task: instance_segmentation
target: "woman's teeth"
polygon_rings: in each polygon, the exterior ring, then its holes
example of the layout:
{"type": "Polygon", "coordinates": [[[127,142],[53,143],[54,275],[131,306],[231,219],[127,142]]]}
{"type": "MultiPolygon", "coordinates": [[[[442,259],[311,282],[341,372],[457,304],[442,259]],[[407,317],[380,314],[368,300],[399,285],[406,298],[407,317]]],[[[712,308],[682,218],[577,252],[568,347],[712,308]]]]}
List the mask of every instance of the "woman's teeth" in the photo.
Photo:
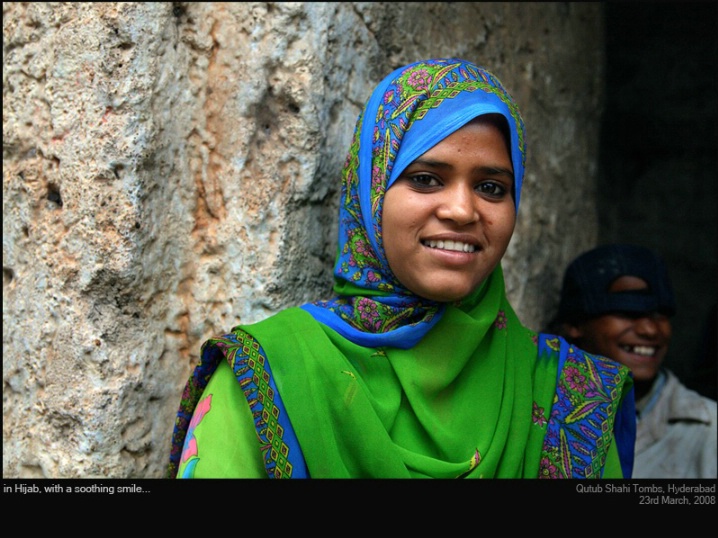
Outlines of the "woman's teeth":
{"type": "Polygon", "coordinates": [[[424,241],[423,244],[431,248],[435,248],[470,253],[476,251],[476,246],[458,241],[446,240],[430,240],[428,241],[424,241]]]}

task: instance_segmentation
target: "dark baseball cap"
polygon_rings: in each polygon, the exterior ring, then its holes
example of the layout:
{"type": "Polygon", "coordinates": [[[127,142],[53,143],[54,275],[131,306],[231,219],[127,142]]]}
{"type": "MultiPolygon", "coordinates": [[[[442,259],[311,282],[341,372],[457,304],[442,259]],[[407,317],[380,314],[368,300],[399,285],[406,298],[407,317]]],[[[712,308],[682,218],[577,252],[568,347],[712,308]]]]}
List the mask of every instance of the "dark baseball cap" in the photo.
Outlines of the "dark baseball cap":
{"type": "Polygon", "coordinates": [[[597,247],[582,254],[569,265],[565,271],[556,321],[583,319],[616,312],[633,313],[644,313],[657,312],[670,316],[675,314],[675,301],[666,265],[660,256],[647,248],[628,244],[611,244],[597,247]],[[633,276],[643,279],[648,285],[648,289],[631,291],[610,292],[609,288],[614,281],[621,276],[633,276]]]}

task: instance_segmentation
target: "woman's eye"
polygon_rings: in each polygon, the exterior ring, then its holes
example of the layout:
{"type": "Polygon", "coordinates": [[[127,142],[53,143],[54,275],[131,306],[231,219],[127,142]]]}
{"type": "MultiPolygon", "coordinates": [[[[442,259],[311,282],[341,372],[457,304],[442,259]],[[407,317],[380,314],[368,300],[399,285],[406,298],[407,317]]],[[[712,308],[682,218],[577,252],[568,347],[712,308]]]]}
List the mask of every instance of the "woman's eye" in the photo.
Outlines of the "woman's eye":
{"type": "Polygon", "coordinates": [[[433,187],[441,185],[441,184],[437,178],[431,175],[425,174],[416,174],[409,177],[410,182],[414,185],[418,187],[433,187]]]}
{"type": "Polygon", "coordinates": [[[508,190],[501,183],[490,181],[479,183],[476,188],[477,192],[488,195],[494,197],[501,197],[505,195],[508,190]]]}

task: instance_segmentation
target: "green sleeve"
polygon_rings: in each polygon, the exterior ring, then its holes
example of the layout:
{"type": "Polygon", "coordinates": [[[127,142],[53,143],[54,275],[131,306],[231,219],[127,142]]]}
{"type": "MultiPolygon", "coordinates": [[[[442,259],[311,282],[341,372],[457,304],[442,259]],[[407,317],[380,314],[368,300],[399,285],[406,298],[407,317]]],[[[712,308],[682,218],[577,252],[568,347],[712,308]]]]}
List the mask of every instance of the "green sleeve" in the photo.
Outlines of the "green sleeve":
{"type": "Polygon", "coordinates": [[[620,479],[624,478],[616,444],[614,437],[612,435],[611,442],[604,467],[602,478],[607,479],[620,479]]]}
{"type": "Polygon", "coordinates": [[[267,478],[259,439],[257,435],[252,414],[247,401],[229,365],[222,361],[212,376],[193,415],[192,423],[196,423],[194,429],[188,433],[188,440],[185,444],[177,476],[185,478],[267,478]]]}

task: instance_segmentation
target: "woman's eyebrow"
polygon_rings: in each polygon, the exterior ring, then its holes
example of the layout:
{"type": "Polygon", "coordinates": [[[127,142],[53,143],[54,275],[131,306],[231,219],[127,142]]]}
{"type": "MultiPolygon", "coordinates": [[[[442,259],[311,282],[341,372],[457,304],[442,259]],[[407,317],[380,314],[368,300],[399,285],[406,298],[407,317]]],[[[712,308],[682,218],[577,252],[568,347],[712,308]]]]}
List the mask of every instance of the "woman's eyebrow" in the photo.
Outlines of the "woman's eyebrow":
{"type": "MultiPolygon", "coordinates": [[[[477,173],[493,175],[505,175],[513,179],[514,177],[513,171],[500,166],[480,166],[473,169],[473,172],[477,173]]],[[[407,169],[415,165],[421,165],[436,168],[441,168],[446,169],[453,168],[452,164],[441,161],[423,158],[419,158],[412,162],[407,169]]]]}
{"type": "Polygon", "coordinates": [[[502,167],[482,166],[483,167],[478,167],[474,169],[477,173],[478,172],[491,175],[505,175],[509,177],[513,180],[514,176],[513,171],[502,167]]]}

